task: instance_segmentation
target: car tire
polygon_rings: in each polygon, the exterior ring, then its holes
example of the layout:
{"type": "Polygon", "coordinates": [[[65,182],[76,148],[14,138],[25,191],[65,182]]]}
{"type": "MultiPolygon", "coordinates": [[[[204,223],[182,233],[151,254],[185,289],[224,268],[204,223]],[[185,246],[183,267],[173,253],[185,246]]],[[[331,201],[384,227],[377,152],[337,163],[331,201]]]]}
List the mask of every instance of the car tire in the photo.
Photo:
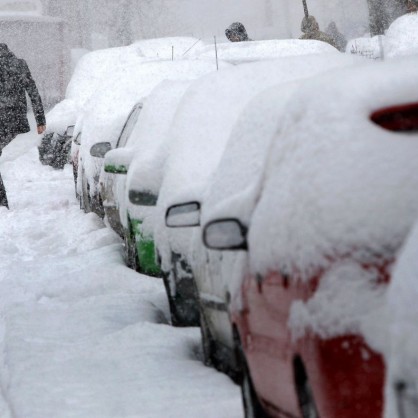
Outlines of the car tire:
{"type": "Polygon", "coordinates": [[[243,348],[237,333],[234,333],[237,360],[240,368],[240,379],[242,398],[245,414],[245,418],[268,418],[268,416],[259,400],[255,390],[243,348]]]}
{"type": "Polygon", "coordinates": [[[216,363],[216,358],[215,360],[216,352],[216,345],[210,330],[205,316],[201,308],[200,310],[200,326],[202,346],[203,356],[203,360],[205,365],[211,367],[215,367],[216,363]]]}
{"type": "Polygon", "coordinates": [[[82,202],[81,206],[85,213],[89,213],[93,210],[91,210],[90,189],[89,185],[84,175],[82,175],[82,194],[81,196],[82,202]]]}
{"type": "Polygon", "coordinates": [[[304,366],[301,360],[299,358],[295,360],[295,366],[296,386],[298,399],[301,412],[302,418],[319,418],[319,414],[317,410],[312,389],[304,366]]]}
{"type": "MultiPolygon", "coordinates": [[[[124,249],[125,261],[127,266],[135,271],[139,272],[139,266],[135,239],[130,232],[124,235],[124,249]]],[[[129,224],[129,229],[127,230],[131,231],[130,226],[129,224]]]]}

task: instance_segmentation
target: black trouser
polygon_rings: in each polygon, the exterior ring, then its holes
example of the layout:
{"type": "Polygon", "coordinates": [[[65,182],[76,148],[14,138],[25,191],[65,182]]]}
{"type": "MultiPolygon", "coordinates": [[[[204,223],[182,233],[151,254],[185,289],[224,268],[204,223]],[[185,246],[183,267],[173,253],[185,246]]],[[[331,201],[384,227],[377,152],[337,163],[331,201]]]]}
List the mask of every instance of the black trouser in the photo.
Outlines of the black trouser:
{"type": "MultiPolygon", "coordinates": [[[[0,206],[5,206],[9,209],[6,190],[0,172],[0,206]]],[[[0,135],[0,156],[1,156],[3,148],[7,146],[15,137],[16,136],[11,134],[7,134],[5,135],[0,135]]]]}

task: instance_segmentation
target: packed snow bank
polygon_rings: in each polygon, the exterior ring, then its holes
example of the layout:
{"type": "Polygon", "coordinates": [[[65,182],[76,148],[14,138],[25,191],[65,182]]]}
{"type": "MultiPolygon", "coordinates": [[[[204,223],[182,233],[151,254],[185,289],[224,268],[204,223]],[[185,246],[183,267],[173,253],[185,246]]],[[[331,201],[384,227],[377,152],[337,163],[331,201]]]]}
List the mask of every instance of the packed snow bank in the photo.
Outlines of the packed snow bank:
{"type": "Polygon", "coordinates": [[[418,55],[418,13],[411,13],[400,17],[393,22],[386,32],[385,43],[385,55],[390,58],[407,55],[418,55]]]}
{"type": "Polygon", "coordinates": [[[29,134],[16,138],[4,151],[1,162],[1,170],[9,195],[11,210],[1,209],[0,259],[2,267],[0,274],[0,416],[40,418],[48,417],[67,418],[75,416],[79,418],[178,417],[237,418],[243,416],[239,389],[225,376],[203,365],[200,360],[198,328],[176,329],[166,324],[169,317],[164,287],[160,280],[137,274],[123,265],[121,242],[94,214],[86,215],[80,211],[74,197],[71,170],[57,171],[39,164],[33,136],[29,134]]]}
{"type": "Polygon", "coordinates": [[[365,261],[373,256],[393,259],[393,251],[401,245],[418,213],[418,194],[411,192],[418,187],[418,177],[414,157],[418,149],[417,135],[385,130],[371,122],[369,118],[373,111],[389,106],[418,101],[418,79],[414,76],[418,63],[417,57],[394,62],[376,63],[339,70],[304,82],[289,102],[287,114],[269,160],[262,197],[253,217],[249,236],[253,269],[261,274],[271,270],[297,271],[306,277],[315,269],[328,266],[330,259],[355,252],[365,261]]]}
{"type": "MultiPolygon", "coordinates": [[[[314,40],[307,40],[289,39],[287,40],[275,40],[229,43],[222,43],[217,45],[217,51],[218,59],[233,63],[239,63],[263,60],[269,60],[281,57],[288,56],[302,55],[324,53],[338,53],[337,49],[327,43],[314,40]]],[[[208,45],[194,53],[201,58],[205,58],[215,60],[216,56],[215,45],[208,45]]]]}
{"type": "Polygon", "coordinates": [[[399,382],[405,382],[407,391],[402,396],[413,399],[412,406],[415,402],[414,415],[418,412],[417,400],[418,396],[418,358],[417,354],[418,336],[416,331],[418,318],[418,230],[418,222],[417,222],[402,250],[395,265],[388,293],[388,308],[391,314],[389,319],[390,335],[390,351],[386,359],[388,370],[388,375],[386,381],[386,418],[403,418],[398,413],[396,402],[395,385],[399,382]]]}

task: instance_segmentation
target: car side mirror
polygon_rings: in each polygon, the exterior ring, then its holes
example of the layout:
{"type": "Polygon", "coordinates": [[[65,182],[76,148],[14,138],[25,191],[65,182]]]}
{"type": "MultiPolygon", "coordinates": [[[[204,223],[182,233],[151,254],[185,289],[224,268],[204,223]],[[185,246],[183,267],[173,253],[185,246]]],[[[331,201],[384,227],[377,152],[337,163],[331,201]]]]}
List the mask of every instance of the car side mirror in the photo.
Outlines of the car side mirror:
{"type": "Polygon", "coordinates": [[[112,148],[111,144],[108,142],[101,142],[93,145],[90,150],[90,155],[94,157],[100,158],[104,158],[107,152],[111,150],[112,148]]]}
{"type": "Polygon", "coordinates": [[[79,145],[81,145],[81,133],[82,132],[78,133],[76,137],[73,140],[74,144],[79,145]]]}
{"type": "Polygon", "coordinates": [[[166,222],[166,226],[171,228],[186,227],[194,227],[200,225],[200,220],[201,206],[199,202],[186,202],[188,203],[179,204],[171,206],[167,209],[165,218],[166,222]]]}
{"type": "Polygon", "coordinates": [[[212,221],[206,224],[203,230],[203,241],[205,246],[210,249],[219,250],[248,250],[247,237],[248,229],[238,219],[232,218],[227,219],[220,219],[212,221]]]}
{"type": "Polygon", "coordinates": [[[156,206],[158,198],[158,195],[148,192],[145,191],[129,190],[129,199],[132,204],[140,206],[156,206]]]}
{"type": "Polygon", "coordinates": [[[74,131],[75,125],[70,125],[69,127],[68,125],[66,132],[65,131],[65,136],[70,137],[72,137],[74,133],[74,131]]]}
{"type": "Polygon", "coordinates": [[[127,174],[131,162],[133,157],[132,151],[124,148],[118,148],[120,149],[115,149],[108,152],[105,157],[104,166],[104,170],[106,173],[121,174],[127,174]]]}

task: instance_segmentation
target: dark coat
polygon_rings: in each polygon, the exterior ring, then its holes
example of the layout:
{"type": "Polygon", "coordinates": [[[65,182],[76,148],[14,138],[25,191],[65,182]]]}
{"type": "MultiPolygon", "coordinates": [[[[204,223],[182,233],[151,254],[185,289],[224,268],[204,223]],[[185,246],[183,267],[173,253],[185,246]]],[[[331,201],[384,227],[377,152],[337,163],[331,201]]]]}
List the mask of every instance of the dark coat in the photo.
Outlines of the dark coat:
{"type": "Polygon", "coordinates": [[[29,132],[30,128],[27,116],[27,105],[26,94],[27,92],[31,100],[36,122],[38,126],[46,124],[42,101],[36,86],[26,62],[22,59],[18,59],[4,44],[0,44],[0,138],[9,135],[15,136],[19,134],[29,132]]]}

